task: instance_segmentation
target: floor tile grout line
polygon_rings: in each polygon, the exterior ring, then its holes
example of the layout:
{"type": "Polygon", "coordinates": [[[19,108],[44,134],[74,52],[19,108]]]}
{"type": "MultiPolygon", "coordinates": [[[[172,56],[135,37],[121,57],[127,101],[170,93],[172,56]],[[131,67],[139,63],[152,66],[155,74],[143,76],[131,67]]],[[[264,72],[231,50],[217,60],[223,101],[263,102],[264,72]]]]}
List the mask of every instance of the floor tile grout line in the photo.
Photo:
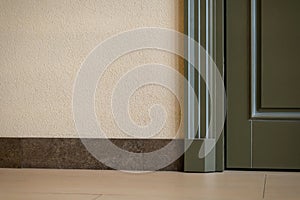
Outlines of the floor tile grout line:
{"type": "Polygon", "coordinates": [[[263,200],[265,197],[266,186],[267,180],[267,174],[264,175],[264,179],[263,192],[263,200]]]}
{"type": "MultiPolygon", "coordinates": [[[[97,195],[97,197],[99,197],[103,195],[104,194],[94,193],[88,193],[80,192],[82,193],[74,192],[75,193],[71,192],[28,192],[34,194],[38,194],[45,195],[43,194],[58,195],[97,195]]],[[[19,192],[22,193],[28,193],[26,192],[19,192]]]]}
{"type": "Polygon", "coordinates": [[[66,192],[18,192],[16,193],[23,194],[31,194],[46,195],[75,195],[86,196],[88,195],[93,196],[91,195],[95,196],[97,196],[90,200],[99,200],[97,199],[103,196],[103,194],[95,193],[80,193],[74,192],[76,193],[66,192]]]}
{"type": "Polygon", "coordinates": [[[92,199],[90,200],[98,200],[104,195],[102,194],[99,195],[92,199]]]}

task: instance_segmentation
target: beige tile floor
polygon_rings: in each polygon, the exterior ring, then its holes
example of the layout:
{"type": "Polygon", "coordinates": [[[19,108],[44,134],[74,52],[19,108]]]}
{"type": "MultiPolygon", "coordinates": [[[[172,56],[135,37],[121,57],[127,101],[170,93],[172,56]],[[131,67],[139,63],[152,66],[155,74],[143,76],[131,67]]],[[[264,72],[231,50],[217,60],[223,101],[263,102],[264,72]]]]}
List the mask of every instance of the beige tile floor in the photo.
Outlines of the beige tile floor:
{"type": "Polygon", "coordinates": [[[300,200],[300,173],[266,172],[232,172],[201,174],[193,173],[163,172],[139,173],[130,173],[115,171],[75,170],[52,170],[30,169],[0,169],[0,199],[7,200],[80,200],[202,200],[227,200],[248,199],[259,200],[257,199],[284,200],[294,199],[300,200]]]}

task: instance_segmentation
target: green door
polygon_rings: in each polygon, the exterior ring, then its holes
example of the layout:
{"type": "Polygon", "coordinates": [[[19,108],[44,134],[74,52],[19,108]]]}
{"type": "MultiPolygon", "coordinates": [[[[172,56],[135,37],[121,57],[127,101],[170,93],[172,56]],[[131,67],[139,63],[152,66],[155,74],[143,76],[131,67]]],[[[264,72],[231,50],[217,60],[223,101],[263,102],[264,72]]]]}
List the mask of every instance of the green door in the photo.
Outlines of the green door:
{"type": "Polygon", "coordinates": [[[300,0],[226,0],[226,50],[227,100],[228,108],[226,138],[226,168],[281,169],[300,169],[300,11],[300,0]]]}

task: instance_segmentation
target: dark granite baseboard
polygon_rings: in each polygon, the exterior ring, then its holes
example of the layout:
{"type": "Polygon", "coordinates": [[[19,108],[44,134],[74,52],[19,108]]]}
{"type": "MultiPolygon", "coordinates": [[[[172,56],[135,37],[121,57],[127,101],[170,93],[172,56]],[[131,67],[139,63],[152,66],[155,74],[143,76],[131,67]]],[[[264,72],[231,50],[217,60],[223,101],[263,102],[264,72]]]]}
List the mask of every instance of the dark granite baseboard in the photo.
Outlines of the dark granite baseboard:
{"type": "MultiPolygon", "coordinates": [[[[64,169],[93,169],[106,170],[111,168],[102,163],[92,156],[78,138],[0,138],[0,168],[41,168],[64,169]]],[[[155,163],[160,163],[171,157],[179,151],[184,148],[184,140],[175,140],[172,150],[164,153],[166,155],[160,155],[154,160],[149,160],[143,159],[143,154],[151,152],[160,149],[169,143],[172,139],[110,139],[110,141],[120,148],[130,152],[139,153],[142,157],[139,161],[135,161],[134,158],[128,158],[125,163],[124,163],[119,166],[124,166],[122,170],[152,170],[152,166],[155,166],[155,163]],[[135,163],[134,167],[131,166],[127,167],[128,164],[135,163]]],[[[183,171],[183,155],[181,157],[166,167],[160,169],[163,171],[183,171]]],[[[117,156],[109,159],[115,160],[115,162],[120,162],[117,156]]],[[[88,139],[97,142],[97,140],[106,140],[104,139],[88,139]]]]}

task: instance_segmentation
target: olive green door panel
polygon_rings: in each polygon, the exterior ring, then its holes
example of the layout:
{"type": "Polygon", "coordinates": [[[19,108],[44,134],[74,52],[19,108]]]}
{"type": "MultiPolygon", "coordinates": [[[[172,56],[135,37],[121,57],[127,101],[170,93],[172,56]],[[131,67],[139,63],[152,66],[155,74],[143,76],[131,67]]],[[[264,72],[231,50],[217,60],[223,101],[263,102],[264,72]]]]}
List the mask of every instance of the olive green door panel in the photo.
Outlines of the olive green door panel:
{"type": "Polygon", "coordinates": [[[252,144],[253,142],[253,153],[252,151],[253,159],[253,168],[262,168],[285,169],[300,169],[300,127],[298,121],[259,121],[253,121],[252,125],[253,137],[252,144]]]}
{"type": "Polygon", "coordinates": [[[300,15],[299,11],[300,7],[300,0],[262,0],[256,2],[261,4],[260,12],[256,14],[261,16],[260,22],[261,26],[261,44],[257,44],[261,47],[261,93],[261,104],[262,108],[300,108],[300,86],[299,81],[300,69],[299,65],[300,61],[299,51],[300,43],[300,27],[299,25],[300,15]]]}
{"type": "Polygon", "coordinates": [[[300,58],[299,54],[300,42],[300,11],[300,0],[226,0],[226,70],[227,104],[226,153],[226,168],[234,168],[287,169],[300,169],[300,77],[300,58]]]}
{"type": "Polygon", "coordinates": [[[250,25],[250,17],[249,0],[227,0],[226,4],[226,77],[227,81],[226,85],[227,101],[227,115],[226,148],[226,166],[229,168],[247,168],[251,167],[251,140],[250,123],[248,120],[250,116],[250,94],[249,90],[250,86],[250,66],[249,62],[250,48],[250,25]]]}

